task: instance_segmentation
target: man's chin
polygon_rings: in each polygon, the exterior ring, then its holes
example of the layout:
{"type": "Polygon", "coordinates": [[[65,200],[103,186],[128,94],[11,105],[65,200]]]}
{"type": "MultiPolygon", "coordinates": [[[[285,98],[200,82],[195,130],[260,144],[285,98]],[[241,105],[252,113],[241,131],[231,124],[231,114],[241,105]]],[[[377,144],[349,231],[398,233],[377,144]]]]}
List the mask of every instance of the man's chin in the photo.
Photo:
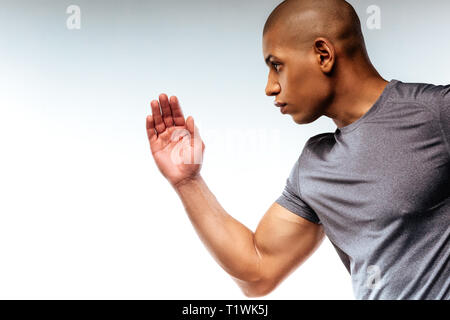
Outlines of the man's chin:
{"type": "Polygon", "coordinates": [[[304,115],[303,115],[299,113],[296,113],[291,115],[293,120],[295,123],[300,125],[303,124],[310,123],[306,121],[304,115]]]}
{"type": "Polygon", "coordinates": [[[308,124],[313,122],[318,118],[316,117],[309,117],[305,115],[300,113],[297,113],[292,115],[292,118],[295,123],[300,125],[304,124],[308,124]]]}

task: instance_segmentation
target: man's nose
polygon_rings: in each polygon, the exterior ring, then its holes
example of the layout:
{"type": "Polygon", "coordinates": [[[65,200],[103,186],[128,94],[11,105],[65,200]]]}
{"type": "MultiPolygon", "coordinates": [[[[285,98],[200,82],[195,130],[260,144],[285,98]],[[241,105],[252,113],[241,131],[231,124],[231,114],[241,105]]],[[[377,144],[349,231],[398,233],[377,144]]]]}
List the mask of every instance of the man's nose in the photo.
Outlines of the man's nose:
{"type": "Polygon", "coordinates": [[[266,86],[266,87],[265,91],[267,96],[273,96],[279,94],[280,90],[281,89],[279,84],[275,82],[271,82],[269,81],[266,86]]]}

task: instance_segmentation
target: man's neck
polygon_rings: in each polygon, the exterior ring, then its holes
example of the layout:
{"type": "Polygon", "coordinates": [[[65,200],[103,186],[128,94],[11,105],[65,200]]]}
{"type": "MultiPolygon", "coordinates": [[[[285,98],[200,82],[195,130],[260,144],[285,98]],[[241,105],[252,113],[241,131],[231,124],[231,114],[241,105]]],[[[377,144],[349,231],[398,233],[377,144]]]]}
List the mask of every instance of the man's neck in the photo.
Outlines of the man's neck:
{"type": "Polygon", "coordinates": [[[369,76],[356,78],[352,79],[347,77],[346,81],[340,81],[331,105],[325,115],[333,119],[338,128],[346,126],[356,121],[369,111],[378,99],[389,82],[385,80],[377,73],[369,76]]]}

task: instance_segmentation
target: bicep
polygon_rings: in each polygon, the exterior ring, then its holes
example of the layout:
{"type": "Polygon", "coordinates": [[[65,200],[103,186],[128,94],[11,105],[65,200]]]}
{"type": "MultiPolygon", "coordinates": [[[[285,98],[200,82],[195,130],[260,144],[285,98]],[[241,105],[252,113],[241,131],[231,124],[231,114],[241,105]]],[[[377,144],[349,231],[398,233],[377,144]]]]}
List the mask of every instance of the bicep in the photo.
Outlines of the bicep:
{"type": "Polygon", "coordinates": [[[264,215],[257,228],[255,234],[255,246],[260,258],[260,273],[263,280],[272,281],[275,286],[281,281],[303,262],[318,248],[324,237],[323,226],[307,220],[292,212],[275,202],[264,215]]]}

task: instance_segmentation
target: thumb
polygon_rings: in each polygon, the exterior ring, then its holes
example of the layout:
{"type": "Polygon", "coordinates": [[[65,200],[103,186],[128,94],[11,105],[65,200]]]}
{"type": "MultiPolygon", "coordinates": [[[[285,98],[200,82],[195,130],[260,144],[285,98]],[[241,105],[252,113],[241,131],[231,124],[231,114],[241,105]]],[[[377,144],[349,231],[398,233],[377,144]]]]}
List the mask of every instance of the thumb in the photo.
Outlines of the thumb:
{"type": "Polygon", "coordinates": [[[203,143],[201,139],[198,127],[195,124],[194,120],[192,116],[189,116],[186,120],[186,126],[192,138],[191,140],[191,144],[194,144],[194,140],[196,142],[200,142],[199,146],[200,144],[200,147],[203,143]]]}
{"type": "Polygon", "coordinates": [[[189,132],[191,135],[192,136],[194,135],[195,127],[194,120],[192,116],[188,116],[186,120],[186,127],[189,132]]]}
{"type": "Polygon", "coordinates": [[[204,144],[200,137],[198,128],[195,124],[194,120],[192,116],[189,116],[186,120],[186,126],[191,136],[190,143],[191,151],[194,151],[190,153],[189,152],[191,164],[201,164],[203,160],[203,154],[204,144]]]}
{"type": "Polygon", "coordinates": [[[187,129],[191,135],[193,137],[196,139],[200,139],[200,135],[198,127],[195,125],[194,118],[191,116],[189,116],[186,120],[186,125],[187,129]]]}

